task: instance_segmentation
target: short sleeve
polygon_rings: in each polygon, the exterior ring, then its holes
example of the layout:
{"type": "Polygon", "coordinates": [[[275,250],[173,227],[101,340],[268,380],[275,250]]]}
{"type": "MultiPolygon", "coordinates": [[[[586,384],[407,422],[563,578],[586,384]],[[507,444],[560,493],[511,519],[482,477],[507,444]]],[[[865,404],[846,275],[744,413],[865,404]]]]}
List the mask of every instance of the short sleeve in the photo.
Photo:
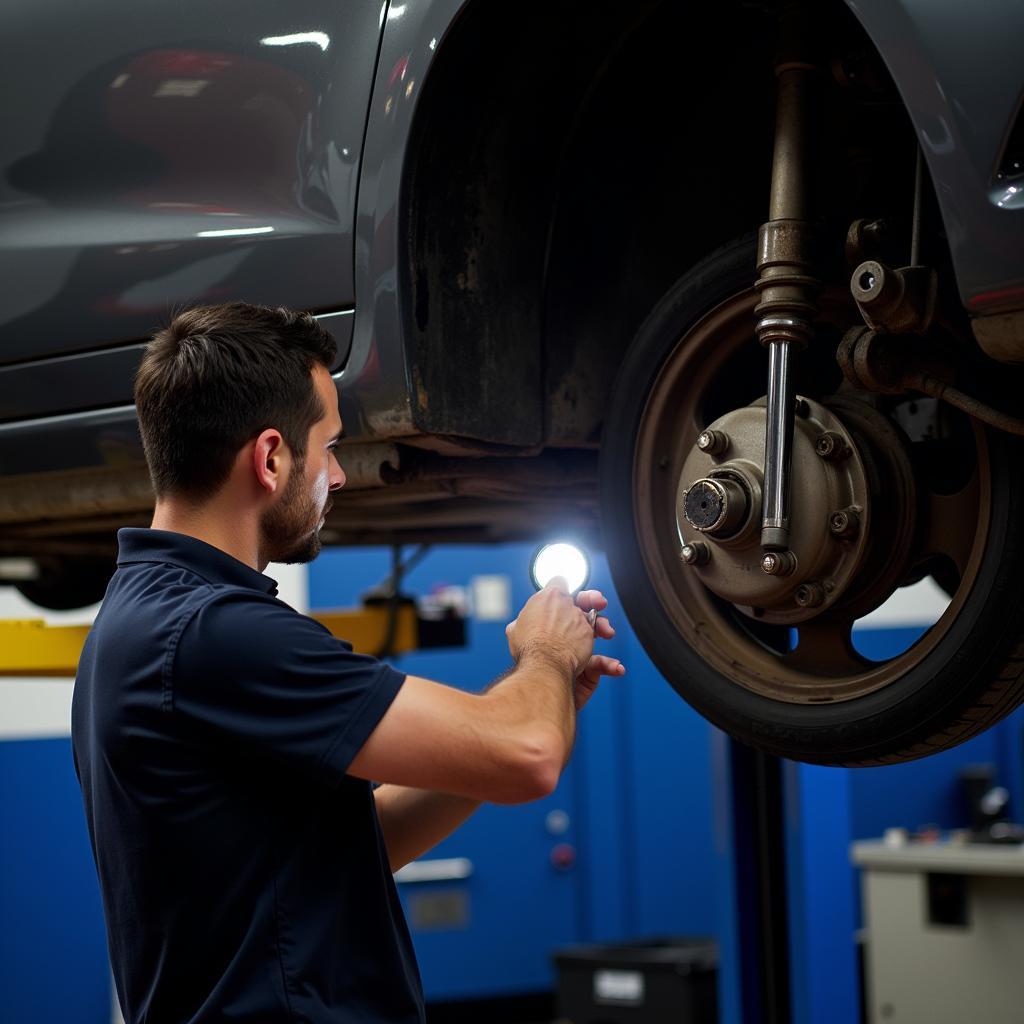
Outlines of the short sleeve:
{"type": "Polygon", "coordinates": [[[217,593],[186,619],[167,666],[173,711],[202,732],[261,758],[268,758],[329,783],[338,781],[395,698],[406,676],[372,657],[356,654],[322,625],[268,595],[245,591],[217,593]]]}

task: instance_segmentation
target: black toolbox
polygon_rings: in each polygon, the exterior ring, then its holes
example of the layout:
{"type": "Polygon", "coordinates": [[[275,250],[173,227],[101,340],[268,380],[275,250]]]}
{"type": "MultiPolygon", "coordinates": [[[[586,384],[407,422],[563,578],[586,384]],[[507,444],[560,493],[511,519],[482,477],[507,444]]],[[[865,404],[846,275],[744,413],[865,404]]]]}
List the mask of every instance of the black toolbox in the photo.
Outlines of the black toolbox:
{"type": "Polygon", "coordinates": [[[560,1020],[574,1024],[717,1024],[717,946],[713,940],[702,938],[659,938],[619,945],[593,945],[572,947],[556,952],[553,957],[558,973],[558,1009],[560,1020]]]}

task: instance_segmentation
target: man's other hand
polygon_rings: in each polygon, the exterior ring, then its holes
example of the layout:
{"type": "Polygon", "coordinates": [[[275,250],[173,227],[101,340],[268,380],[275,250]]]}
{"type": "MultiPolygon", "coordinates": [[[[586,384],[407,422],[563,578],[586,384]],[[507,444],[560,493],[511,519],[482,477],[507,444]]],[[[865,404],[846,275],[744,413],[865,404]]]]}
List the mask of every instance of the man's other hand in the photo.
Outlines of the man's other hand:
{"type": "MultiPolygon", "coordinates": [[[[587,703],[597,687],[602,676],[619,677],[625,674],[625,667],[618,659],[593,654],[575,679],[575,704],[577,712],[587,703]]],[[[608,603],[606,598],[597,590],[580,591],[576,603],[584,613],[594,610],[599,612],[604,611],[608,603]]],[[[593,632],[595,636],[602,639],[611,639],[616,634],[607,617],[600,616],[596,619],[593,632]]]]}

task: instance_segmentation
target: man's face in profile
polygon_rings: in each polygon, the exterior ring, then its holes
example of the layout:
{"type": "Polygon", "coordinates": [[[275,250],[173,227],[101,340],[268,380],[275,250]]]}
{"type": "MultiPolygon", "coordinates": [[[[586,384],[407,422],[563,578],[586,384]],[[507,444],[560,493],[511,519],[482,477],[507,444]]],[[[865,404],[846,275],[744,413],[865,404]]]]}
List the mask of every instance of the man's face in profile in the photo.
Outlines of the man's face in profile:
{"type": "Polygon", "coordinates": [[[333,503],[329,492],[339,489],[345,482],[345,477],[334,455],[334,446],[341,432],[341,424],[336,387],[327,370],[319,365],[314,368],[313,378],[325,415],[311,427],[307,439],[306,453],[302,460],[293,462],[288,480],[278,501],[263,514],[262,525],[264,552],[270,561],[282,563],[306,563],[313,560],[321,551],[320,530],[333,503]]]}
{"type": "Polygon", "coordinates": [[[262,524],[264,537],[265,550],[271,561],[288,564],[310,562],[319,554],[321,547],[319,528],[332,503],[328,497],[326,506],[317,503],[305,485],[305,458],[302,463],[295,465],[279,501],[265,513],[262,524]]]}

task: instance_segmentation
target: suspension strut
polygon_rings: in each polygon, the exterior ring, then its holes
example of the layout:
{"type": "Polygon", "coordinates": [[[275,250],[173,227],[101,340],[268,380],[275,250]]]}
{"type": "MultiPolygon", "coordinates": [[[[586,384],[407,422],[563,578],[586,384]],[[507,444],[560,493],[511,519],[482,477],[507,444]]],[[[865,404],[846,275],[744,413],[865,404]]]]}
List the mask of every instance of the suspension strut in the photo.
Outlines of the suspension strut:
{"type": "Polygon", "coordinates": [[[800,0],[785,3],[781,13],[779,54],[776,61],[777,99],[769,219],[759,230],[757,263],[759,302],[755,310],[758,340],[769,349],[769,366],[761,542],[767,551],[786,551],[789,546],[792,445],[795,404],[791,366],[794,354],[805,348],[812,338],[819,284],[812,274],[809,172],[808,153],[811,91],[815,69],[807,41],[807,6],[800,0]]]}

